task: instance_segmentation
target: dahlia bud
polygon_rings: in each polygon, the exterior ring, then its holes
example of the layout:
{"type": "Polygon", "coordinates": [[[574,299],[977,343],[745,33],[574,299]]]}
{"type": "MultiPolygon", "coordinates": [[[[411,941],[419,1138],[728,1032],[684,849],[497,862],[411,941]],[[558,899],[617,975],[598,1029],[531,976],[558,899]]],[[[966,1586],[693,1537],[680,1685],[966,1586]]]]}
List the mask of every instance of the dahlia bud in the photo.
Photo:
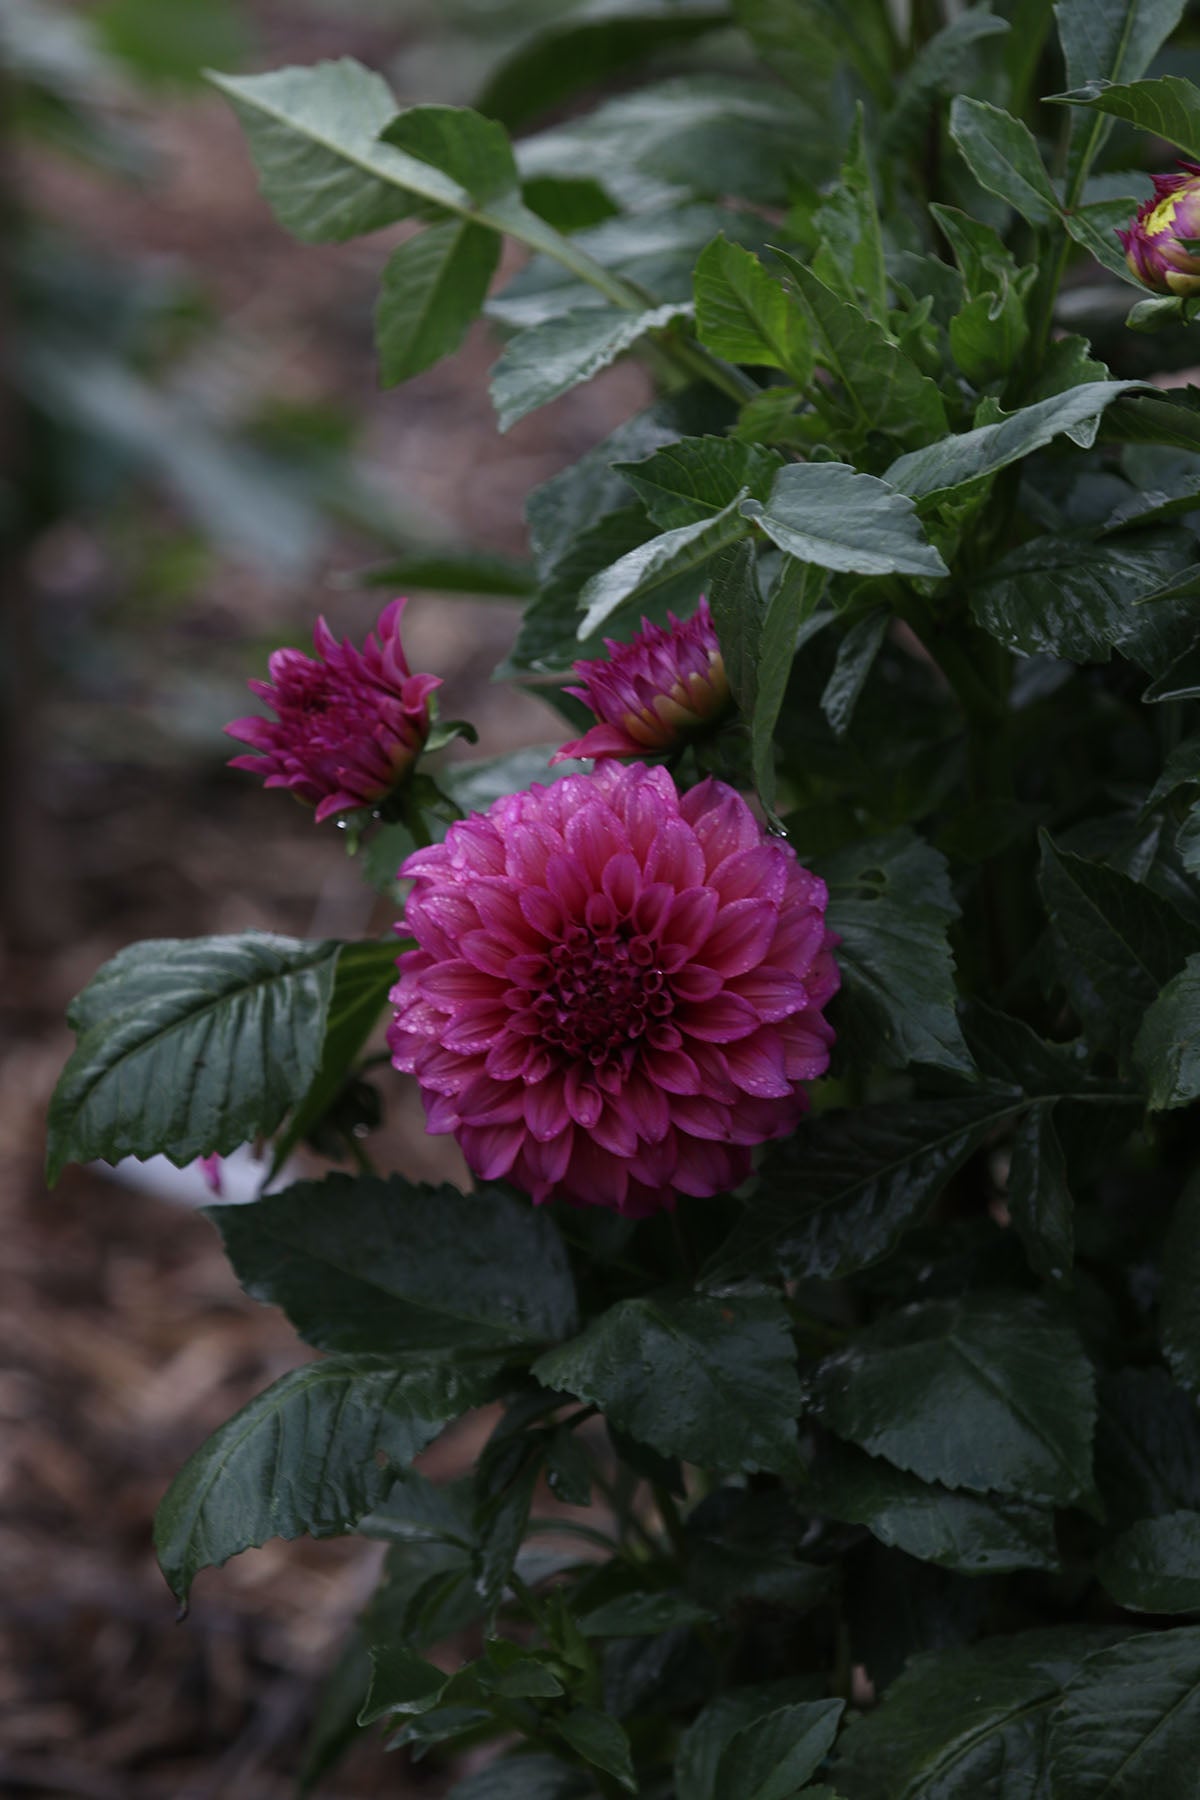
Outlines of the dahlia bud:
{"type": "Polygon", "coordinates": [[[1154,196],[1142,204],[1128,230],[1117,230],[1132,274],[1155,292],[1189,296],[1200,293],[1200,255],[1193,254],[1184,246],[1192,240],[1200,240],[1200,164],[1182,161],[1179,167],[1189,172],[1154,176],[1154,196]]]}
{"type": "Polygon", "coordinates": [[[276,650],[269,659],[270,681],[251,680],[248,687],[278,715],[275,719],[254,716],[235,720],[225,728],[227,734],[251,746],[258,754],[235,757],[229,765],[263,775],[266,787],[286,787],[315,809],[318,824],[333,813],[379,802],[397,786],[421,752],[431,725],[430,696],[442,680],[430,674],[410,674],[398,630],[406,601],[398,598],[387,605],[360,652],[348,639],[339,644],[320,617],[314,628],[315,660],[292,648],[276,650]]]}
{"type": "Polygon", "coordinates": [[[720,647],[706,599],[701,598],[697,613],[682,623],[668,612],[669,627],[655,626],[643,618],[642,629],[626,645],[606,638],[608,657],[575,662],[574,671],[586,685],[565,690],[590,706],[601,722],[578,739],[563,745],[551,762],[574,758],[630,757],[671,750],[689,735],[712,724],[729,709],[731,696],[720,647]]]}

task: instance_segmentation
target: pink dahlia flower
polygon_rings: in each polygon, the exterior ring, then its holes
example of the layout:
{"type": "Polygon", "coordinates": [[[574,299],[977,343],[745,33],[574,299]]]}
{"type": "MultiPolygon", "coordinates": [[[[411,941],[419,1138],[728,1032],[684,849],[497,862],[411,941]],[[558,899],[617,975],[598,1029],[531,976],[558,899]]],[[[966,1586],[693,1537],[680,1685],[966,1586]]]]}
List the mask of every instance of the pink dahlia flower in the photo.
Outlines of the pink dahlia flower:
{"type": "Polygon", "coordinates": [[[315,808],[318,823],[333,813],[374,803],[385,797],[398,783],[423,748],[430,726],[430,696],[442,681],[431,674],[410,674],[398,629],[406,601],[398,598],[387,605],[361,651],[347,639],[339,645],[321,616],[314,627],[315,660],[292,648],[277,649],[269,658],[269,682],[251,680],[247,685],[278,714],[276,719],[253,716],[235,720],[225,728],[227,734],[253,747],[257,754],[234,757],[229,765],[265,776],[265,787],[286,787],[315,808]]]}
{"type": "Polygon", "coordinates": [[[402,955],[389,1041],[396,1067],[417,1076],[431,1133],[454,1133],[472,1170],[484,1181],[505,1177],[541,1202],[553,1196],[640,1216],[674,1205],[676,1193],[706,1196],[738,1184],[750,1170],[750,1146],[787,1133],[808,1105],[803,1085],[826,1071],[833,1032],[821,1012],[839,985],[822,881],[800,867],[790,846],[766,836],[743,799],[712,778],[681,795],[665,768],[605,763],[595,771],[500,799],[487,812],[451,826],[443,843],[410,856],[400,872],[413,880],[404,926],[418,946],[402,955]]]}
{"type": "Polygon", "coordinates": [[[1154,176],[1154,196],[1142,204],[1128,229],[1116,231],[1126,253],[1126,261],[1133,275],[1154,291],[1189,296],[1200,293],[1200,257],[1183,247],[1187,240],[1200,239],[1200,165],[1181,160],[1181,173],[1154,176]]]}
{"type": "Polygon", "coordinates": [[[719,643],[706,599],[701,598],[696,614],[683,624],[668,612],[669,627],[656,626],[643,618],[642,629],[626,645],[606,638],[608,657],[575,662],[574,669],[585,685],[565,690],[590,706],[601,722],[578,739],[563,745],[551,761],[579,758],[630,757],[672,749],[687,735],[710,724],[730,707],[730,691],[719,643]]]}

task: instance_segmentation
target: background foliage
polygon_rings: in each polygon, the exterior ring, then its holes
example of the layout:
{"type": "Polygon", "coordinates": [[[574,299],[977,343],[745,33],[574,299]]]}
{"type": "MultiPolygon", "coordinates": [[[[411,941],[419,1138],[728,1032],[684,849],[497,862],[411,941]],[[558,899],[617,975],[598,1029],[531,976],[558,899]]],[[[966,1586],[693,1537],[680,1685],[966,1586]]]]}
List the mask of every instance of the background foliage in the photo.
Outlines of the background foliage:
{"type": "MultiPolygon", "coordinates": [[[[750,1189],[641,1224],[345,1174],[214,1213],[238,1277],[324,1354],[239,1413],[182,1471],[159,1515],[160,1560],[182,1600],[194,1573],[274,1534],[362,1532],[389,1542],[388,1563],[311,1751],[314,1781],[358,1719],[422,1755],[502,1736],[506,1757],[455,1794],[708,1796],[1189,1796],[1200,1734],[1200,1457],[1196,1138],[1197,1054],[1200,412],[1195,389],[1146,383],[1191,357],[1184,304],[1135,296],[1114,243],[1168,144],[1200,148],[1183,0],[1062,0],[900,15],[882,0],[742,0],[734,6],[593,2],[535,23],[493,75],[477,109],[399,104],[379,76],[352,62],[222,77],[279,222],[306,241],[338,243],[403,219],[415,225],[382,269],[376,340],[385,380],[404,381],[456,347],[482,306],[504,338],[491,389],[502,430],[634,351],[657,375],[660,399],[529,499],[533,591],[506,670],[552,701],[575,655],[708,591],[740,709],[734,727],[692,757],[749,786],[828,885],[844,976],[834,1074],[797,1137],[768,1151],[750,1189]],[[488,1400],[503,1410],[471,1478],[436,1489],[409,1465],[447,1423],[488,1400]],[[620,91],[565,114],[572,73],[620,75],[620,91]],[[503,238],[531,258],[489,298],[503,238]],[[467,1632],[472,1654],[449,1674],[436,1648],[467,1632]]],[[[84,992],[52,1127],[51,1162],[159,1150],[180,1162],[280,1128],[358,1141],[346,1094],[386,989],[389,948],[245,936],[125,951],[84,992]]],[[[528,761],[435,777],[461,807],[530,780],[528,761]]],[[[367,863],[386,875],[404,849],[402,828],[365,826],[367,863]]],[[[445,564],[444,585],[482,589],[482,565],[445,564]]],[[[450,809],[426,788],[433,830],[450,809]]]]}

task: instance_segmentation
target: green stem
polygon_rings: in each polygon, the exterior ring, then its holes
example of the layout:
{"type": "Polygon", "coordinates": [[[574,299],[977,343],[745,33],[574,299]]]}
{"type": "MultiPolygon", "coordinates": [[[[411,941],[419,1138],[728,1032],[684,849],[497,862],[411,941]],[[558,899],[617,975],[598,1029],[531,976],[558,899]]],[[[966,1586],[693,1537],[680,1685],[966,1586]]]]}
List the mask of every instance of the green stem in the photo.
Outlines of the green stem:
{"type": "Polygon", "coordinates": [[[370,1156],[361,1142],[352,1131],[347,1131],[342,1134],[352,1159],[360,1174],[376,1178],[379,1172],[370,1156]]]}
{"type": "Polygon", "coordinates": [[[652,1488],[655,1504],[676,1554],[681,1563],[686,1564],[689,1552],[683,1521],[673,1496],[661,1484],[653,1483],[652,1488]]]}

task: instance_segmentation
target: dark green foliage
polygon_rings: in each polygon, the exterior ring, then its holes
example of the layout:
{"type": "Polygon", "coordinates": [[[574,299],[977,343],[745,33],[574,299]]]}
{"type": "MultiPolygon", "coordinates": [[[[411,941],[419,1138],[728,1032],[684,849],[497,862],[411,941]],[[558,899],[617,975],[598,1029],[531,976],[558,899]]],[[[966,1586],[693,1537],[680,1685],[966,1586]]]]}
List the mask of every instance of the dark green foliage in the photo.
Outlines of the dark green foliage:
{"type": "MultiPolygon", "coordinates": [[[[503,429],[629,355],[643,360],[662,395],[528,497],[529,563],[440,551],[408,578],[528,601],[504,674],[535,682],[577,735],[588,714],[563,688],[572,662],[708,596],[733,701],[726,716],[658,758],[682,788],[712,775],[748,790],[826,888],[840,976],[832,1067],[795,1131],[763,1145],[743,1186],[645,1220],[360,1172],[212,1211],[240,1280],[328,1356],[272,1386],[195,1454],[161,1509],[158,1547],[172,1587],[268,1536],[357,1530],[388,1543],[386,1571],[334,1681],[309,1768],[324,1767],[359,1715],[419,1756],[502,1739],[504,1755],[454,1788],[455,1800],[1065,1800],[1194,1800],[1200,1731],[1200,1365],[1200,395],[1145,378],[1192,365],[1186,300],[1130,301],[1117,238],[1164,140],[1200,156],[1200,105],[1181,0],[1027,0],[912,8],[902,33],[889,0],[580,0],[534,14],[477,109],[397,105],[382,78],[352,63],[224,77],[278,221],[308,242],[338,242],[408,219],[416,232],[383,257],[377,334],[384,380],[404,380],[454,350],[482,310],[506,335],[491,382],[503,429]],[[491,1403],[493,1435],[462,1481],[436,1487],[408,1465],[448,1422],[491,1403]],[[512,144],[506,130],[618,75],[624,88],[512,144]],[[506,236],[531,256],[488,302],[506,236]],[[645,50],[681,59],[638,71],[645,50]]],[[[75,1003],[78,1043],[51,1112],[51,1161],[164,1152],[179,1162],[256,1137],[364,1158],[370,1057],[396,948],[243,937],[123,951],[75,1003]]],[[[463,812],[564,772],[547,764],[568,728],[535,749],[421,770],[401,804],[356,821],[367,875],[391,895],[401,859],[463,812]]]]}

